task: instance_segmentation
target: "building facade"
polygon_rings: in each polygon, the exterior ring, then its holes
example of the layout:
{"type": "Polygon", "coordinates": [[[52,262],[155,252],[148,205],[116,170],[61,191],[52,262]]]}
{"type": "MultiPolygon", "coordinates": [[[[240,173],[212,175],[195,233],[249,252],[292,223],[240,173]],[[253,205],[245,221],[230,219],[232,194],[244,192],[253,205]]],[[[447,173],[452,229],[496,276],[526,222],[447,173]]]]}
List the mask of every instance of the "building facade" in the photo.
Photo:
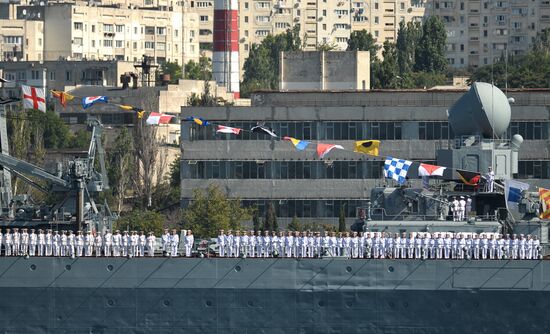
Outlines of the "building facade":
{"type": "MultiPolygon", "coordinates": [[[[199,116],[212,122],[247,129],[262,121],[279,135],[314,141],[305,151],[297,151],[289,141],[270,140],[269,136],[247,132],[238,135],[216,134],[215,127],[202,127],[189,122],[182,122],[181,141],[181,199],[184,206],[192,199],[194,189],[201,189],[214,182],[231,196],[240,198],[248,205],[256,205],[263,211],[269,202],[273,202],[283,225],[296,215],[302,220],[336,223],[340,208],[344,209],[349,220],[353,220],[359,208],[366,207],[372,187],[394,184],[383,178],[384,157],[389,156],[431,163],[436,161],[436,149],[448,146],[454,137],[447,120],[446,111],[465,91],[419,91],[330,92],[303,92],[257,93],[252,96],[253,107],[182,108],[182,119],[188,116],[199,116]],[[354,140],[381,139],[380,159],[335,149],[324,159],[318,159],[315,150],[315,141],[338,144],[352,151],[354,140]]],[[[507,138],[516,133],[521,134],[525,140],[520,152],[519,172],[515,177],[547,187],[550,174],[549,146],[550,120],[546,107],[550,100],[550,90],[540,91],[510,91],[508,95],[515,98],[516,103],[512,107],[512,121],[507,138]]],[[[420,186],[420,181],[414,177],[409,184],[420,186]]]]}
{"type": "Polygon", "coordinates": [[[550,2],[546,1],[513,0],[481,1],[445,0],[428,3],[426,11],[429,15],[436,15],[441,17],[446,25],[447,35],[447,58],[450,66],[460,68],[469,67],[474,68],[496,62],[502,57],[526,54],[538,32],[550,26],[550,2]]]}

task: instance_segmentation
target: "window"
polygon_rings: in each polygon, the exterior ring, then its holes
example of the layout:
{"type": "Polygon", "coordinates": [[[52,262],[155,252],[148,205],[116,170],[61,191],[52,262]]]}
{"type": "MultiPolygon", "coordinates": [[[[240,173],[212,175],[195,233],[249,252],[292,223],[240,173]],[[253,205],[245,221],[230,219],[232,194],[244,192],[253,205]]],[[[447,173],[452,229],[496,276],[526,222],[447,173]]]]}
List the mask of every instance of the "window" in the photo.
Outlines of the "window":
{"type": "Polygon", "coordinates": [[[379,24],[379,17],[377,16],[375,16],[374,20],[375,24],[379,24]]]}
{"type": "Polygon", "coordinates": [[[112,47],[113,45],[113,41],[111,40],[105,39],[107,40],[103,40],[103,46],[106,47],[112,47]]]}
{"type": "Polygon", "coordinates": [[[117,33],[121,33],[124,32],[124,26],[122,25],[116,25],[116,29],[115,27],[117,33]]]}
{"type": "Polygon", "coordinates": [[[50,71],[49,74],[49,80],[54,81],[56,80],[56,72],[54,71],[50,71]]]}
{"type": "Polygon", "coordinates": [[[159,35],[166,35],[166,28],[164,27],[156,27],[156,34],[159,35]]]}
{"type": "Polygon", "coordinates": [[[270,31],[268,30],[256,30],[255,35],[259,37],[264,37],[269,35],[270,31]]]}
{"type": "Polygon", "coordinates": [[[91,31],[92,33],[95,32],[95,25],[91,25],[91,31]]]}
{"type": "Polygon", "coordinates": [[[159,50],[165,50],[166,48],[166,43],[162,42],[157,42],[156,45],[156,49],[159,50]]]}
{"type": "Polygon", "coordinates": [[[150,41],[145,41],[145,49],[154,49],[155,47],[155,43],[150,41]]]}
{"type": "Polygon", "coordinates": [[[115,47],[117,48],[121,48],[125,47],[123,46],[123,42],[122,40],[118,40],[116,41],[115,42],[115,47]]]}
{"type": "Polygon", "coordinates": [[[208,15],[201,15],[200,17],[200,21],[203,22],[208,22],[209,20],[209,19],[208,15]]]}
{"type": "Polygon", "coordinates": [[[269,23],[270,21],[270,17],[268,16],[256,16],[255,18],[257,22],[262,23],[269,23]]]}
{"type": "Polygon", "coordinates": [[[37,70],[32,70],[31,73],[31,78],[32,80],[36,80],[40,79],[40,72],[37,70]]]}
{"type": "Polygon", "coordinates": [[[91,45],[94,49],[96,46],[96,41],[95,40],[91,40],[91,45]]]}
{"type": "Polygon", "coordinates": [[[75,37],[73,40],[73,44],[77,46],[82,46],[83,44],[83,39],[80,37],[75,37]]]}
{"type": "Polygon", "coordinates": [[[22,42],[22,36],[4,36],[4,43],[9,44],[21,44],[22,42]]]}
{"type": "Polygon", "coordinates": [[[155,33],[155,27],[150,26],[146,26],[145,29],[145,34],[148,35],[154,35],[155,33]]]}
{"type": "Polygon", "coordinates": [[[113,32],[113,25],[111,24],[103,24],[103,31],[106,32],[113,32]]]}
{"type": "Polygon", "coordinates": [[[137,48],[137,42],[133,42],[133,49],[136,50],[137,48]]]}
{"type": "Polygon", "coordinates": [[[83,23],[81,22],[74,22],[73,26],[74,30],[83,30],[83,23]]]}
{"type": "Polygon", "coordinates": [[[212,2],[208,1],[197,1],[196,3],[196,7],[199,8],[203,8],[212,7],[212,2]]]}
{"type": "Polygon", "coordinates": [[[66,71],[66,81],[72,81],[72,72],[70,71],[66,71]]]}

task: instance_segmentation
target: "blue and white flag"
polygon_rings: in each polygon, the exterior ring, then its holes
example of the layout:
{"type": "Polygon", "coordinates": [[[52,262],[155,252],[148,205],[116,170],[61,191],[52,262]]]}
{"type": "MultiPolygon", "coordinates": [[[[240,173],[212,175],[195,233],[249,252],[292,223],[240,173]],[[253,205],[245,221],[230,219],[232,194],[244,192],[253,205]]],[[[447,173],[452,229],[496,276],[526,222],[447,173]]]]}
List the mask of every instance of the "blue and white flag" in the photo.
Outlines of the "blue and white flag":
{"type": "Polygon", "coordinates": [[[101,102],[108,103],[108,97],[106,96],[91,96],[89,97],[84,97],[82,100],[82,105],[84,109],[88,109],[86,108],[90,107],[97,102],[101,102]]]}
{"type": "Polygon", "coordinates": [[[522,198],[522,192],[523,192],[529,189],[529,184],[522,182],[514,180],[505,180],[505,196],[506,204],[508,212],[512,215],[514,219],[519,219],[520,215],[518,211],[519,204],[522,198]]]}
{"type": "Polygon", "coordinates": [[[389,178],[396,180],[400,184],[404,184],[406,181],[406,177],[409,169],[413,162],[411,161],[400,159],[396,159],[391,157],[387,157],[385,161],[384,168],[384,177],[389,178]]]}

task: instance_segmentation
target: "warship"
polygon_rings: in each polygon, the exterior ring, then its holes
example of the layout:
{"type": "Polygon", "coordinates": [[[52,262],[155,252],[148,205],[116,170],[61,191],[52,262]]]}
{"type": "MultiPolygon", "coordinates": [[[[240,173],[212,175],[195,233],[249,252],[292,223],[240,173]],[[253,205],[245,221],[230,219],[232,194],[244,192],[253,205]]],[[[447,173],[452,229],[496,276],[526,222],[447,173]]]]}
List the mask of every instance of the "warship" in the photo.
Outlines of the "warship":
{"type": "MultiPolygon", "coordinates": [[[[432,260],[410,259],[350,259],[326,256],[314,259],[258,258],[218,258],[199,253],[195,258],[106,258],[0,257],[0,332],[9,333],[470,333],[541,333],[550,331],[550,321],[545,314],[550,305],[550,262],[542,258],[534,260],[432,260]]],[[[386,187],[372,189],[369,205],[351,229],[378,232],[463,232],[528,233],[540,237],[543,255],[548,254],[548,223],[537,218],[540,204],[536,193],[524,192],[516,210],[507,210],[503,191],[486,192],[470,187],[462,187],[452,174],[444,175],[438,186],[430,189],[405,187],[386,187]],[[471,195],[474,212],[465,223],[446,220],[449,196],[471,195]]],[[[500,137],[508,127],[510,120],[510,102],[502,91],[490,84],[476,83],[448,111],[448,117],[457,138],[438,151],[438,164],[456,169],[483,171],[492,166],[498,180],[510,179],[517,170],[517,163],[522,137],[516,134],[509,140],[500,137]]],[[[4,146],[8,138],[3,130],[0,163],[3,167],[2,183],[9,184],[9,172],[41,178],[63,195],[63,201],[37,217],[28,217],[27,210],[12,199],[3,202],[7,207],[4,225],[36,226],[58,224],[59,211],[68,217],[66,224],[101,230],[107,228],[113,218],[107,210],[99,210],[92,200],[94,193],[108,186],[103,168],[96,172],[93,156],[104,151],[93,135],[88,157],[71,162],[68,169],[60,169],[54,174],[9,156],[4,146]]]]}

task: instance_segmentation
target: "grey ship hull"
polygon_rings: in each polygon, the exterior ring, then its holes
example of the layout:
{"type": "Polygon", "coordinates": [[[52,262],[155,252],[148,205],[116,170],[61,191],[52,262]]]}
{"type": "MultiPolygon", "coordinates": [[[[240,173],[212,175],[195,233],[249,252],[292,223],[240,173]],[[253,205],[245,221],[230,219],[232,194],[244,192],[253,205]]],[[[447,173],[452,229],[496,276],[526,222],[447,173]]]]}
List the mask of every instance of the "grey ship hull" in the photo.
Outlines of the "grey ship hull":
{"type": "Polygon", "coordinates": [[[372,260],[319,259],[311,260],[279,259],[178,259],[158,258],[150,259],[78,258],[0,258],[0,333],[312,333],[548,333],[550,329],[550,261],[510,261],[372,260]]]}

